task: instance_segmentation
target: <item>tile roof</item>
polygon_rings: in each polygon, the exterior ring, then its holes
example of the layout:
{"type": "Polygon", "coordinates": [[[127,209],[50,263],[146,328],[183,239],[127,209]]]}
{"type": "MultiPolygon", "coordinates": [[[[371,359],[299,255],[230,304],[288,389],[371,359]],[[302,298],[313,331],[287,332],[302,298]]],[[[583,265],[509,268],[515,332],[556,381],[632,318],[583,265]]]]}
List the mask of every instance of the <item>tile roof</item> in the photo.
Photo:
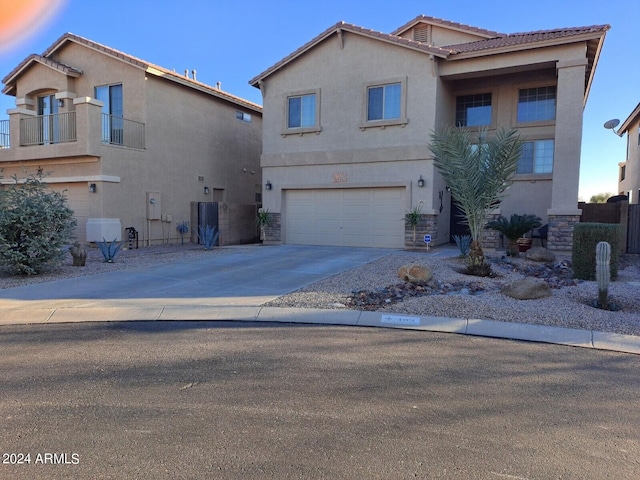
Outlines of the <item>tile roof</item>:
{"type": "Polygon", "coordinates": [[[609,25],[595,25],[593,26],[566,28],[518,33],[508,34],[493,38],[443,47],[452,51],[453,55],[457,54],[483,51],[491,49],[499,49],[543,42],[554,41],[591,33],[600,34],[605,32],[609,29],[609,25]]]}
{"type": "Polygon", "coordinates": [[[293,60],[317,44],[321,42],[333,34],[345,31],[395,44],[445,58],[452,52],[447,49],[433,46],[406,38],[361,27],[341,21],[330,27],[263,72],[258,75],[248,82],[252,85],[257,86],[259,81],[293,60]]]}
{"type": "Polygon", "coordinates": [[[8,74],[2,79],[2,83],[7,84],[7,86],[1,91],[4,93],[8,93],[13,89],[13,85],[11,85],[13,79],[35,62],[49,67],[71,77],[78,77],[84,73],[80,70],[49,58],[36,54],[31,54],[26,58],[8,74]]]}
{"type": "Polygon", "coordinates": [[[559,44],[576,40],[597,39],[601,42],[603,35],[610,29],[609,25],[602,25],[544,30],[510,34],[506,34],[427,16],[421,15],[389,34],[387,34],[343,22],[338,22],[272,66],[249,81],[251,85],[258,87],[261,81],[333,34],[345,31],[420,51],[449,60],[455,60],[459,54],[462,57],[488,54],[492,50],[499,51],[507,49],[517,50],[539,46],[549,43],[559,44]],[[438,25],[448,28],[465,32],[487,38],[471,42],[438,47],[399,36],[417,24],[422,22],[438,25]]]}
{"type": "Polygon", "coordinates": [[[468,25],[424,15],[420,15],[415,18],[391,33],[391,35],[399,35],[405,32],[417,24],[423,22],[463,31],[474,34],[491,38],[494,37],[504,36],[505,34],[468,25]]]}
{"type": "MultiPolygon", "coordinates": [[[[262,113],[262,106],[214,87],[185,76],[125,53],[72,33],[65,33],[60,37],[41,55],[32,55],[25,60],[4,79],[3,83],[10,81],[32,58],[39,59],[51,65],[56,64],[67,68],[70,73],[75,72],[82,74],[82,72],[48,58],[61,48],[67,42],[72,41],[120,60],[142,69],[148,73],[195,89],[243,106],[259,113],[262,113]]],[[[5,89],[9,90],[9,84],[5,89]]]]}

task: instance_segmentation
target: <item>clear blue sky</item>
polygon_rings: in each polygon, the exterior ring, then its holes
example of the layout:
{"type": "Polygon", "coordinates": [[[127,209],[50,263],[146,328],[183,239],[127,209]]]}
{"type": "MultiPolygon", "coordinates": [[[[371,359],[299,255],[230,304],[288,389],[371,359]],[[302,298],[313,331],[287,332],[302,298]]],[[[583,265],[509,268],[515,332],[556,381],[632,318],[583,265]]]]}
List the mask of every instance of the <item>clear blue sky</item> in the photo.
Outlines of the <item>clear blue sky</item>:
{"type": "MultiPolygon", "coordinates": [[[[603,122],[612,118],[626,119],[640,100],[640,63],[637,58],[637,31],[640,18],[640,0],[609,2],[602,0],[535,0],[529,4],[507,0],[458,0],[454,2],[405,0],[394,2],[375,0],[358,1],[336,0],[307,2],[298,0],[217,0],[111,0],[104,2],[89,0],[60,0],[62,4],[53,16],[21,42],[8,49],[0,47],[0,79],[31,53],[41,53],[65,32],[75,33],[166,68],[180,71],[196,69],[199,81],[213,85],[220,80],[223,90],[261,104],[260,92],[247,84],[249,80],[339,20],[388,33],[421,14],[506,33],[601,24],[610,25],[585,112],[580,179],[580,196],[587,201],[591,195],[602,192],[617,193],[617,163],[625,160],[626,141],[603,128],[603,122]]],[[[13,97],[0,95],[0,119],[7,118],[6,110],[14,106],[13,97]]]]}

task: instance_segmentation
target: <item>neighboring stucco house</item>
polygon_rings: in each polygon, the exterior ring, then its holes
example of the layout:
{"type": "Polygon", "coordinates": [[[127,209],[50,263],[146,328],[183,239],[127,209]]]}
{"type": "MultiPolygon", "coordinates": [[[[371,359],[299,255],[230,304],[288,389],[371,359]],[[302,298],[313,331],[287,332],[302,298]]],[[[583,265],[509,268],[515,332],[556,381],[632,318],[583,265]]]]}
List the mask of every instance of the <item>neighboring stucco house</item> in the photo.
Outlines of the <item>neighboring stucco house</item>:
{"type": "Polygon", "coordinates": [[[539,215],[549,226],[549,248],[571,249],[573,225],[581,218],[577,207],[583,113],[608,25],[505,34],[421,15],[389,35],[342,22],[334,25],[249,82],[262,91],[264,120],[262,164],[264,184],[263,207],[272,213],[273,224],[268,230],[268,242],[277,243],[403,247],[412,245],[412,234],[404,224],[404,214],[416,206],[421,208],[420,242],[427,233],[435,244],[447,243],[461,229],[447,187],[435,168],[427,146],[431,132],[448,124],[493,130],[501,126],[516,127],[526,142],[514,184],[496,214],[529,213],[539,215]]]}
{"type": "Polygon", "coordinates": [[[211,223],[203,215],[216,215],[208,206],[217,201],[221,244],[248,242],[256,237],[255,216],[261,193],[260,159],[262,110],[261,106],[197,81],[195,71],[179,74],[67,32],[54,42],[42,55],[31,55],[4,78],[4,94],[16,97],[16,108],[8,111],[9,120],[0,121],[0,163],[3,185],[12,182],[12,176],[23,178],[40,168],[50,174],[44,180],[55,190],[65,190],[78,222],[77,239],[90,242],[125,237],[128,226],[137,229],[140,245],[179,241],[181,237],[177,229],[178,223],[191,222],[187,238],[196,239],[198,222],[211,223]]]}
{"type": "Polygon", "coordinates": [[[640,204],[640,102],[633,111],[616,132],[620,137],[627,135],[626,161],[619,163],[619,177],[618,190],[619,194],[627,195],[630,204],[640,204]]]}

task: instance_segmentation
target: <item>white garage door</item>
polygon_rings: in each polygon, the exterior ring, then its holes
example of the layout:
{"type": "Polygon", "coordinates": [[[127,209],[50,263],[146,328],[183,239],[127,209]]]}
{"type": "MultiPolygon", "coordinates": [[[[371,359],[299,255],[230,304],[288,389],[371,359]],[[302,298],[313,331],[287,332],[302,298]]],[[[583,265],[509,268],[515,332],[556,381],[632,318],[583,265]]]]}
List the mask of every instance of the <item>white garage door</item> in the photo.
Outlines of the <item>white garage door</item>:
{"type": "Polygon", "coordinates": [[[57,191],[61,192],[67,197],[67,206],[74,211],[74,217],[77,221],[77,225],[74,234],[76,239],[81,242],[86,242],[86,225],[89,214],[88,188],[86,183],[69,183],[67,184],[52,184],[51,187],[57,191]]]}
{"type": "Polygon", "coordinates": [[[379,247],[402,248],[404,244],[404,188],[371,188],[369,189],[330,189],[308,190],[288,190],[285,194],[285,243],[292,244],[379,247]]]}

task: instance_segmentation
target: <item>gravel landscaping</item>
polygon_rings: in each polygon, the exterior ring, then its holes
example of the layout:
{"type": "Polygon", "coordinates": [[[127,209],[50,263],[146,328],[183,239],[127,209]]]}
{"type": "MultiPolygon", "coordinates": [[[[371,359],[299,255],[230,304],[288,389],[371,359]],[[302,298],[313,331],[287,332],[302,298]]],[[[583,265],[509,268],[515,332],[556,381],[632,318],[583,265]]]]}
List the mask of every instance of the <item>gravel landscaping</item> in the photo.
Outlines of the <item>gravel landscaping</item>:
{"type": "MultiPolygon", "coordinates": [[[[402,314],[487,319],[611,332],[640,336],[640,255],[623,255],[617,281],[611,283],[610,296],[622,308],[615,312],[600,310],[590,305],[597,296],[597,282],[573,280],[568,257],[558,257],[555,263],[548,266],[528,261],[523,258],[512,259],[498,255],[489,256],[495,274],[493,278],[472,277],[461,273],[463,261],[456,257],[446,257],[423,253],[391,251],[389,255],[358,268],[346,271],[276,299],[266,305],[274,307],[375,310],[402,314]],[[527,276],[543,279],[552,287],[550,297],[534,300],[516,300],[499,293],[504,284],[527,276]],[[433,273],[433,279],[425,285],[413,286],[398,278],[397,272],[400,267],[412,263],[427,265],[433,273]]],[[[266,247],[252,245],[218,248],[206,252],[201,245],[179,244],[122,250],[114,263],[105,263],[98,249],[89,248],[86,267],[73,267],[70,254],[59,269],[32,276],[13,276],[0,269],[0,289],[79,276],[83,276],[198,258],[207,255],[222,255],[231,251],[266,247]]]]}

